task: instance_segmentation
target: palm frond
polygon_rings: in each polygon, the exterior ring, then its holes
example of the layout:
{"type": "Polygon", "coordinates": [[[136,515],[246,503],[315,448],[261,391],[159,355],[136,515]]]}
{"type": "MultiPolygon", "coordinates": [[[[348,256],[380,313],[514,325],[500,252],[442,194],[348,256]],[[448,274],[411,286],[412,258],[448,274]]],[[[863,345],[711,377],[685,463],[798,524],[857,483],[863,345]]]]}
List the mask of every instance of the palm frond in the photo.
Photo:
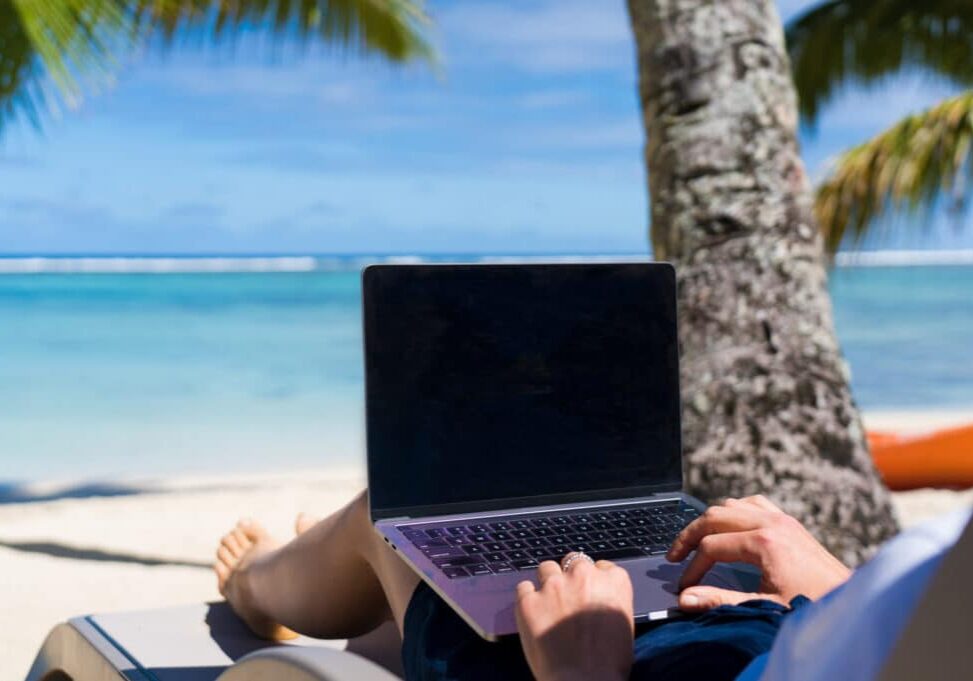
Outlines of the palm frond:
{"type": "Polygon", "coordinates": [[[427,19],[418,0],[0,0],[0,134],[6,121],[21,113],[38,125],[42,112],[50,108],[58,99],[49,86],[70,106],[78,101],[83,91],[109,82],[122,56],[159,34],[165,45],[171,45],[180,28],[192,29],[216,40],[247,30],[266,30],[276,39],[290,38],[324,43],[342,51],[376,55],[397,62],[420,58],[430,60],[435,56],[424,35],[427,19]]]}
{"type": "Polygon", "coordinates": [[[801,115],[812,124],[821,107],[844,82],[851,81],[869,83],[882,79],[908,66],[915,66],[966,87],[973,85],[973,2],[965,0],[827,0],[787,24],[787,41],[795,81],[800,97],[801,115]]]}
{"type": "Polygon", "coordinates": [[[364,54],[375,53],[394,61],[432,57],[432,51],[423,34],[428,20],[417,0],[222,0],[214,2],[203,0],[134,0],[134,10],[139,31],[156,28],[170,41],[181,28],[204,29],[216,40],[244,27],[268,27],[277,35],[289,34],[301,40],[318,40],[341,49],[364,54]]]}
{"type": "Polygon", "coordinates": [[[888,209],[915,211],[932,206],[940,196],[947,195],[960,206],[967,199],[967,187],[973,167],[973,91],[946,100],[922,113],[907,117],[876,137],[848,151],[841,157],[834,170],[817,190],[815,209],[829,252],[835,252],[848,234],[858,241],[888,209]]]}

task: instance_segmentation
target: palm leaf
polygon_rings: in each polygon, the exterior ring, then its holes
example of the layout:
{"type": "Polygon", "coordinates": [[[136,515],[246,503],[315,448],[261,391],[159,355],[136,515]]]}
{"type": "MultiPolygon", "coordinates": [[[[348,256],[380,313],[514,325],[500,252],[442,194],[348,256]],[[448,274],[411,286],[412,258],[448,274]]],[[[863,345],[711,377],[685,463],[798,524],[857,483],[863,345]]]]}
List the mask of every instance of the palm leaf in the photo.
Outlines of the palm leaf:
{"type": "Polygon", "coordinates": [[[159,0],[0,0],[0,133],[5,122],[20,113],[38,125],[41,113],[58,101],[50,86],[71,106],[79,100],[83,90],[94,88],[110,81],[121,56],[159,34],[169,46],[180,29],[192,29],[217,41],[246,29],[267,29],[276,39],[287,38],[321,42],[340,50],[365,55],[374,54],[395,62],[434,57],[423,33],[427,20],[417,0],[159,0]]]}
{"type": "Polygon", "coordinates": [[[864,84],[878,81],[908,66],[918,66],[964,87],[973,86],[973,0],[827,0],[787,24],[787,40],[795,82],[800,96],[801,114],[812,124],[820,108],[843,83],[853,80],[864,84]]]}
{"type": "Polygon", "coordinates": [[[957,206],[963,206],[967,197],[967,187],[973,167],[973,90],[944,101],[925,112],[905,118],[884,132],[845,153],[829,176],[818,188],[815,209],[829,252],[835,252],[847,235],[859,241],[873,223],[891,209],[903,209],[913,212],[932,207],[941,196],[948,195],[957,206]]]}

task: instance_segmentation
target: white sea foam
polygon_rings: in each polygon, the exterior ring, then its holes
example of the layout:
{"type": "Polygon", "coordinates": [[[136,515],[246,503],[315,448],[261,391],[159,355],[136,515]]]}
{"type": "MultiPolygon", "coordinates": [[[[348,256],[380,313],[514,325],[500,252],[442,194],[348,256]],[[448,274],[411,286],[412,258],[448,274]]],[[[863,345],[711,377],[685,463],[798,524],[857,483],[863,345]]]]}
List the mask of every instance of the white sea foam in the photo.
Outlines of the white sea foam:
{"type": "Polygon", "coordinates": [[[318,268],[317,259],[309,256],[291,257],[195,257],[173,258],[149,257],[44,257],[0,258],[0,274],[79,273],[147,273],[156,274],[179,273],[213,273],[298,272],[312,271],[318,268]]]}
{"type": "MultiPolygon", "coordinates": [[[[49,257],[45,256],[0,257],[0,274],[148,273],[154,274],[205,273],[255,273],[333,271],[354,271],[373,263],[408,264],[459,262],[474,262],[508,264],[524,263],[647,262],[653,259],[648,255],[473,255],[467,254],[426,256],[402,255],[260,256],[170,257],[124,256],[49,257]]],[[[835,262],[838,267],[960,265],[973,265],[973,249],[963,250],[892,250],[845,252],[837,254],[835,262]]]]}
{"type": "Polygon", "coordinates": [[[973,265],[973,249],[954,250],[893,250],[845,252],[836,254],[835,261],[838,266],[910,266],[949,265],[973,265]]]}

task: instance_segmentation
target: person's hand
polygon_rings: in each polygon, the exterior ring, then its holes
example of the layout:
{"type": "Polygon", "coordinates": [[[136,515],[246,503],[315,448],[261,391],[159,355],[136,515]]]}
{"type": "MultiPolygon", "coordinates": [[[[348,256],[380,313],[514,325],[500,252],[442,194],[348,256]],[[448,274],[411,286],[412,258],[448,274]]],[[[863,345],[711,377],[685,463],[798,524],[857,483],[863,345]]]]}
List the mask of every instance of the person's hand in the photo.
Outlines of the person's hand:
{"type": "Polygon", "coordinates": [[[544,561],[538,568],[539,590],[528,580],[517,585],[516,617],[525,655],[533,674],[540,681],[556,681],[597,679],[607,681],[627,679],[632,665],[634,620],[632,584],[626,571],[613,563],[601,561],[594,565],[585,560],[575,560],[567,573],[554,561],[544,561]]]}
{"type": "Polygon", "coordinates": [[[674,562],[682,561],[695,549],[696,554],[685,569],[680,582],[679,607],[685,611],[699,611],[727,604],[734,604],[753,599],[769,599],[786,605],[795,596],[800,594],[815,600],[849,579],[850,570],[831,554],[794,518],[786,514],[764,497],[759,495],[740,500],[729,499],[722,505],[713,506],[684,529],[674,542],[666,558],[674,562]],[[749,593],[707,586],[696,586],[716,562],[738,562],[750,563],[762,570],[762,578],[758,593],[749,593]]]}

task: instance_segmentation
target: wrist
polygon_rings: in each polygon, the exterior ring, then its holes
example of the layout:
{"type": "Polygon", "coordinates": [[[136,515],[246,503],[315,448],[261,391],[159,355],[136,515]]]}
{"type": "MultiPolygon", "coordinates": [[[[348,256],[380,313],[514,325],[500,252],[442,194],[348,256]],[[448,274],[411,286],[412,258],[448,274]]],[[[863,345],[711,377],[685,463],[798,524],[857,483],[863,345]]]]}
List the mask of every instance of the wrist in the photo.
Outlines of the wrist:
{"type": "Polygon", "coordinates": [[[542,681],[626,681],[629,677],[628,673],[616,672],[608,672],[605,670],[592,671],[564,670],[555,673],[550,677],[542,681]]]}

